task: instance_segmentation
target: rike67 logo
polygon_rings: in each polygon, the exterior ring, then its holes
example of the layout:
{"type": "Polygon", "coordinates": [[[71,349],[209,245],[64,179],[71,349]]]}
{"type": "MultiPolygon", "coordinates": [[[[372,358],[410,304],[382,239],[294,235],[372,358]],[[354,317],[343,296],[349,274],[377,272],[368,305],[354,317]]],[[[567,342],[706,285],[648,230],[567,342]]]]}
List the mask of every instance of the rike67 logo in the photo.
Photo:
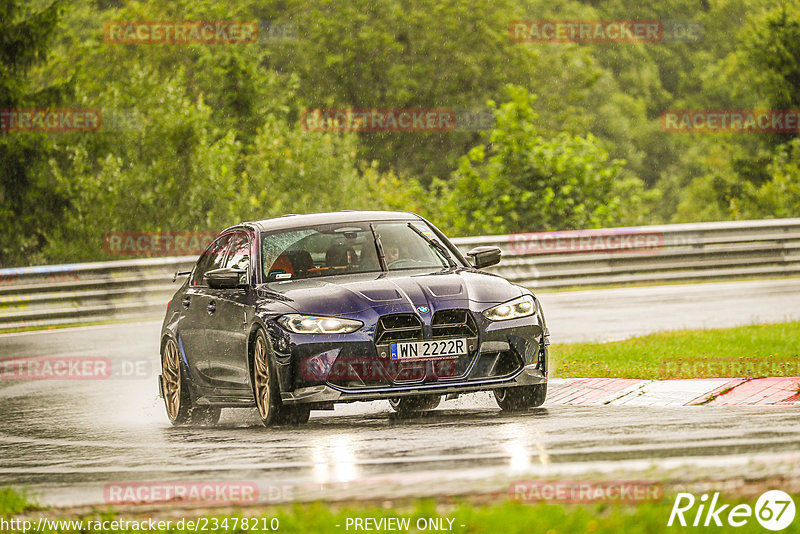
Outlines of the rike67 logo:
{"type": "Polygon", "coordinates": [[[702,494],[698,500],[692,493],[678,493],[666,526],[687,526],[698,527],[721,526],[742,527],[754,518],[763,528],[773,531],[781,531],[790,525],[794,519],[796,510],[794,501],[789,494],[779,490],[769,490],[759,497],[754,508],[747,504],[738,504],[734,506],[720,502],[719,493],[715,492],[709,502],[709,494],[702,494]]]}

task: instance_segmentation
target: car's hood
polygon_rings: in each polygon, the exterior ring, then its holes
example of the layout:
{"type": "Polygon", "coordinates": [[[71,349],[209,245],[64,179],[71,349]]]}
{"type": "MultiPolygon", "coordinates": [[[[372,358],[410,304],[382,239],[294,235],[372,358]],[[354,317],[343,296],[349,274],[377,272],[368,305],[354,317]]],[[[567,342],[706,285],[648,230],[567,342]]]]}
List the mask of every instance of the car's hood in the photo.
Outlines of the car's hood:
{"type": "Polygon", "coordinates": [[[468,301],[487,304],[504,302],[524,294],[522,289],[502,278],[491,274],[468,270],[454,270],[456,271],[373,273],[342,275],[311,279],[269,283],[262,286],[263,290],[280,295],[282,303],[301,313],[323,315],[343,315],[355,313],[371,308],[381,308],[387,313],[399,313],[423,306],[433,310],[443,307],[468,307],[468,301]]]}

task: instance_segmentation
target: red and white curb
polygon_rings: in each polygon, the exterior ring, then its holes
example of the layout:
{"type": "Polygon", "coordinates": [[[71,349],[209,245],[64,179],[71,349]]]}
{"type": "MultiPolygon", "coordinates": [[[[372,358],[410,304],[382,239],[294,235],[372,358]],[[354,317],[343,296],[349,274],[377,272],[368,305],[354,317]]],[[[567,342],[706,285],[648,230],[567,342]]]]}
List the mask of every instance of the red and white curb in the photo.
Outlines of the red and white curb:
{"type": "Polygon", "coordinates": [[[588,405],[673,406],[707,405],[712,406],[800,406],[800,377],[771,377],[754,379],[736,378],[712,378],[702,379],[656,380],[601,378],[549,379],[547,405],[588,405]]]}

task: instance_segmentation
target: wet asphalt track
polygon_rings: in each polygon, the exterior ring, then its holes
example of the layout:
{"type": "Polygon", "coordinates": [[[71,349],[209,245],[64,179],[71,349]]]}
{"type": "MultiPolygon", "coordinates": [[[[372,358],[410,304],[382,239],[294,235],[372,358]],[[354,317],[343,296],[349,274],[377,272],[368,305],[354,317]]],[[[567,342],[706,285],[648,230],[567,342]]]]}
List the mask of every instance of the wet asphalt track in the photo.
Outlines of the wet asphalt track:
{"type": "MultiPolygon", "coordinates": [[[[800,469],[800,421],[794,408],[641,407],[548,405],[524,414],[502,415],[489,394],[474,394],[443,403],[436,411],[411,419],[398,419],[383,401],[338,406],[335,412],[312,412],[311,422],[302,428],[261,428],[253,411],[224,410],[221,428],[191,429],[170,427],[156,393],[158,321],[0,336],[0,359],[28,356],[95,356],[112,358],[115,372],[134,375],[89,381],[30,381],[0,380],[0,484],[29,488],[43,503],[58,505],[103,503],[105,484],[138,481],[249,481],[259,486],[259,501],[399,497],[506,492],[511,481],[534,477],[560,478],[607,477],[641,479],[654,473],[676,480],[768,475],[797,476],[800,469]]],[[[554,342],[615,339],[656,330],[689,327],[713,327],[800,319],[800,280],[705,284],[541,294],[554,342]]]]}

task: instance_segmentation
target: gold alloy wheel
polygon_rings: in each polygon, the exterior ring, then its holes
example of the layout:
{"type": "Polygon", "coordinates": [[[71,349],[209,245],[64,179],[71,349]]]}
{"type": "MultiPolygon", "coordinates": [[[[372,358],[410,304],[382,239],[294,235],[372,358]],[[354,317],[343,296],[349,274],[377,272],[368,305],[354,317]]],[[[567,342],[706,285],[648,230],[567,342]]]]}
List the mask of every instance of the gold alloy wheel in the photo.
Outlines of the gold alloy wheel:
{"type": "Polygon", "coordinates": [[[256,335],[254,351],[254,375],[256,403],[262,420],[267,420],[270,415],[270,374],[266,357],[266,349],[263,334],[256,335]]]}
{"type": "Polygon", "coordinates": [[[162,359],[162,374],[163,393],[167,414],[171,421],[175,421],[178,417],[180,409],[181,395],[181,378],[180,361],[177,348],[173,340],[168,340],[164,348],[162,359]]]}

